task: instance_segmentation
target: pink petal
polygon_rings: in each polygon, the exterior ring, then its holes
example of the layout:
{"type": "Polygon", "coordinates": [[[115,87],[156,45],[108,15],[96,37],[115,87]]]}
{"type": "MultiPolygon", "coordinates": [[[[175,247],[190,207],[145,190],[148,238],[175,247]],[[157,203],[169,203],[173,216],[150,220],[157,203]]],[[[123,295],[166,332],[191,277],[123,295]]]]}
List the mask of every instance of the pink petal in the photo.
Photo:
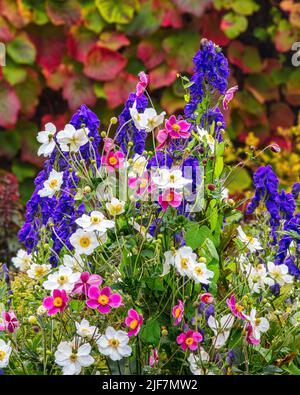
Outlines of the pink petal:
{"type": "Polygon", "coordinates": [[[43,302],[43,306],[47,309],[50,309],[53,305],[53,297],[46,297],[43,302]]]}
{"type": "Polygon", "coordinates": [[[104,287],[100,290],[99,296],[102,295],[107,295],[105,296],[110,297],[111,292],[110,287],[106,286],[104,287]]]}
{"type": "Polygon", "coordinates": [[[136,310],[132,309],[131,308],[128,312],[128,316],[132,318],[133,319],[137,320],[138,322],[139,318],[139,315],[136,310]]]}
{"type": "Polygon", "coordinates": [[[110,311],[111,310],[109,305],[98,305],[98,311],[103,314],[108,314],[110,311]]]}
{"type": "Polygon", "coordinates": [[[88,296],[90,299],[94,299],[98,300],[99,296],[100,296],[100,292],[99,288],[95,286],[91,286],[88,291],[88,296]]]}
{"type": "Polygon", "coordinates": [[[94,299],[90,299],[86,301],[87,306],[93,309],[94,309],[98,308],[99,304],[100,303],[96,300],[94,299]]]}
{"type": "Polygon", "coordinates": [[[121,295],[120,295],[116,293],[117,294],[112,294],[109,298],[109,304],[110,306],[115,308],[119,307],[122,302],[122,298],[121,295]]]}

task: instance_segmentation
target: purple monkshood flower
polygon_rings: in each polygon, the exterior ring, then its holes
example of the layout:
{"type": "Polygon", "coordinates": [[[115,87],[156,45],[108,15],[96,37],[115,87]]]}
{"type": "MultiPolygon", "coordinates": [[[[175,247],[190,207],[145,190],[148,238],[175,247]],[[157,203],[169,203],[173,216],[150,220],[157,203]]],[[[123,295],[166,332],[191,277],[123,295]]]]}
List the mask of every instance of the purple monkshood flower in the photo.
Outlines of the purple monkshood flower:
{"type": "Polygon", "coordinates": [[[295,200],[296,199],[297,199],[300,193],[300,183],[295,183],[293,186],[292,190],[292,194],[295,200]]]}

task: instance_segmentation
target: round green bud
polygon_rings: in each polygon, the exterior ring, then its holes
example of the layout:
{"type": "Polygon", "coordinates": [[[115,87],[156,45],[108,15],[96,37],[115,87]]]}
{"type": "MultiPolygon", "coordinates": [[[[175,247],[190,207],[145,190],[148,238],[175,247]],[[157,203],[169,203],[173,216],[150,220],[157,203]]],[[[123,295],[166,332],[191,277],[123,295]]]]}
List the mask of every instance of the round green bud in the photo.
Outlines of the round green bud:
{"type": "Polygon", "coordinates": [[[113,124],[115,124],[119,121],[118,120],[116,117],[112,117],[110,121],[112,125],[113,124]]]}

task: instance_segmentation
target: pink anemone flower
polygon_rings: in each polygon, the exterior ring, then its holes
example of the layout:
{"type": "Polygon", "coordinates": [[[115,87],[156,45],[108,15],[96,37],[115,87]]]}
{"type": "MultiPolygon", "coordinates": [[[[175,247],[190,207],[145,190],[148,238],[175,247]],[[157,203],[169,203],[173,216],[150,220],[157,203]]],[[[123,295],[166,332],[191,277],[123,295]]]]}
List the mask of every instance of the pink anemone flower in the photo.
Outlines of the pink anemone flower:
{"type": "Polygon", "coordinates": [[[146,75],[143,71],[138,74],[139,78],[139,81],[136,87],[136,97],[140,97],[144,92],[149,83],[149,78],[147,74],[146,75]]]}
{"type": "Polygon", "coordinates": [[[3,324],[0,324],[0,330],[5,331],[3,330],[7,330],[11,333],[13,333],[19,326],[19,322],[15,314],[11,309],[9,312],[5,312],[5,311],[2,312],[2,316],[4,321],[3,324]]]}
{"type": "Polygon", "coordinates": [[[104,151],[107,153],[114,149],[115,147],[114,140],[110,139],[112,138],[106,137],[104,139],[103,137],[104,147],[104,151]]]}
{"type": "Polygon", "coordinates": [[[203,341],[203,335],[199,332],[191,330],[189,330],[185,333],[181,333],[176,339],[177,342],[181,347],[184,351],[188,348],[192,351],[196,350],[198,347],[198,343],[203,341]]]}
{"type": "Polygon", "coordinates": [[[158,352],[157,348],[156,348],[152,350],[149,358],[149,365],[152,366],[159,362],[158,352]]]}
{"type": "Polygon", "coordinates": [[[182,301],[180,300],[178,300],[178,305],[175,305],[172,310],[172,314],[175,319],[174,326],[177,326],[182,320],[182,319],[184,312],[184,305],[182,301]]]}
{"type": "Polygon", "coordinates": [[[229,103],[233,98],[235,93],[238,89],[238,87],[237,85],[232,87],[227,90],[224,96],[223,103],[223,109],[226,110],[228,109],[228,105],[229,103]]]}
{"type": "Polygon", "coordinates": [[[169,206],[174,207],[179,207],[181,203],[183,198],[182,194],[170,189],[166,189],[158,198],[158,202],[164,211],[166,211],[169,206]]]}
{"type": "Polygon", "coordinates": [[[124,153],[122,151],[118,151],[114,152],[113,151],[109,151],[103,156],[102,157],[101,161],[102,165],[105,165],[108,171],[108,172],[112,172],[116,170],[124,167],[124,163],[125,157],[124,153]]]}
{"type": "Polygon", "coordinates": [[[201,295],[200,296],[201,303],[202,302],[206,304],[210,304],[214,302],[214,298],[212,294],[208,293],[205,293],[201,295]]]}
{"type": "Polygon", "coordinates": [[[128,316],[126,317],[125,322],[126,326],[130,328],[130,332],[129,330],[128,335],[130,338],[131,336],[135,336],[138,334],[143,323],[143,318],[142,314],[138,314],[137,310],[131,309],[128,312],[128,316]]]}
{"type": "Polygon", "coordinates": [[[67,295],[65,290],[60,290],[56,289],[52,291],[52,296],[48,297],[46,297],[43,301],[43,305],[48,311],[48,315],[50,316],[55,314],[59,312],[61,313],[66,309],[67,305],[69,299],[67,295]]]}
{"type": "Polygon", "coordinates": [[[184,120],[176,120],[176,118],[173,114],[165,123],[165,129],[159,131],[157,135],[157,139],[159,143],[160,143],[156,149],[156,150],[160,150],[164,148],[170,143],[171,139],[177,139],[181,138],[185,139],[190,137],[190,132],[189,130],[191,125],[187,122],[184,120]]]}
{"type": "Polygon", "coordinates": [[[249,344],[254,345],[258,345],[260,344],[260,340],[255,338],[253,335],[253,328],[251,324],[249,323],[247,323],[246,328],[245,328],[247,333],[246,338],[246,340],[249,344]]]}
{"type": "Polygon", "coordinates": [[[230,310],[235,317],[240,318],[244,320],[247,318],[243,312],[242,311],[244,310],[244,306],[240,305],[237,303],[236,302],[235,296],[233,293],[226,301],[227,304],[230,310]]]}
{"type": "Polygon", "coordinates": [[[98,287],[102,284],[103,280],[101,276],[97,274],[91,274],[88,272],[82,272],[80,277],[78,281],[75,284],[73,289],[72,294],[76,294],[80,295],[83,294],[87,296],[89,290],[91,286],[95,286],[98,287]]]}
{"type": "Polygon", "coordinates": [[[122,302],[122,298],[120,294],[116,293],[111,295],[111,291],[110,287],[106,286],[100,290],[97,286],[91,286],[88,292],[88,298],[89,298],[86,302],[87,306],[93,309],[97,309],[102,314],[108,314],[112,308],[116,308],[120,306],[122,302]]]}
{"type": "Polygon", "coordinates": [[[139,196],[143,195],[146,191],[150,193],[157,188],[156,187],[154,183],[152,182],[148,172],[144,172],[140,177],[130,177],[128,180],[128,184],[131,189],[135,189],[135,193],[138,197],[139,196]]]}

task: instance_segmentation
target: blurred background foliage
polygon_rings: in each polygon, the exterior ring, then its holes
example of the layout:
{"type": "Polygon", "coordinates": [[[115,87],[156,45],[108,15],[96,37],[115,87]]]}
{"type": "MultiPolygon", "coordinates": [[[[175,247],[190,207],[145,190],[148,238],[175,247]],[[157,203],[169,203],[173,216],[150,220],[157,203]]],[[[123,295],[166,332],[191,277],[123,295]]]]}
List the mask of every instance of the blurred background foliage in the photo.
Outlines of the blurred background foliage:
{"type": "MultiPolygon", "coordinates": [[[[150,89],[157,108],[172,112],[181,112],[184,104],[181,85],[176,77],[178,73],[187,74],[192,73],[192,57],[199,47],[200,39],[205,37],[222,46],[231,66],[230,86],[238,84],[240,89],[226,114],[227,130],[232,142],[232,148],[226,158],[229,163],[237,161],[247,148],[258,149],[271,142],[278,142],[283,149],[279,159],[272,159],[272,154],[261,155],[259,162],[271,160],[285,185],[292,178],[298,177],[300,166],[299,151],[300,135],[297,118],[300,101],[300,67],[294,67],[291,62],[293,42],[300,41],[300,3],[295,1],[255,0],[0,0],[0,41],[6,44],[6,66],[0,69],[0,250],[8,252],[13,250],[16,240],[7,236],[17,233],[13,230],[20,224],[22,207],[32,193],[33,178],[44,161],[36,155],[38,145],[35,136],[45,123],[51,121],[60,129],[67,123],[71,115],[83,102],[99,114],[104,129],[111,116],[118,114],[130,91],[134,89],[139,71],[144,70],[150,75],[150,89]]],[[[252,169],[250,164],[244,168],[232,186],[233,192],[246,190],[250,187],[252,169]]]]}

